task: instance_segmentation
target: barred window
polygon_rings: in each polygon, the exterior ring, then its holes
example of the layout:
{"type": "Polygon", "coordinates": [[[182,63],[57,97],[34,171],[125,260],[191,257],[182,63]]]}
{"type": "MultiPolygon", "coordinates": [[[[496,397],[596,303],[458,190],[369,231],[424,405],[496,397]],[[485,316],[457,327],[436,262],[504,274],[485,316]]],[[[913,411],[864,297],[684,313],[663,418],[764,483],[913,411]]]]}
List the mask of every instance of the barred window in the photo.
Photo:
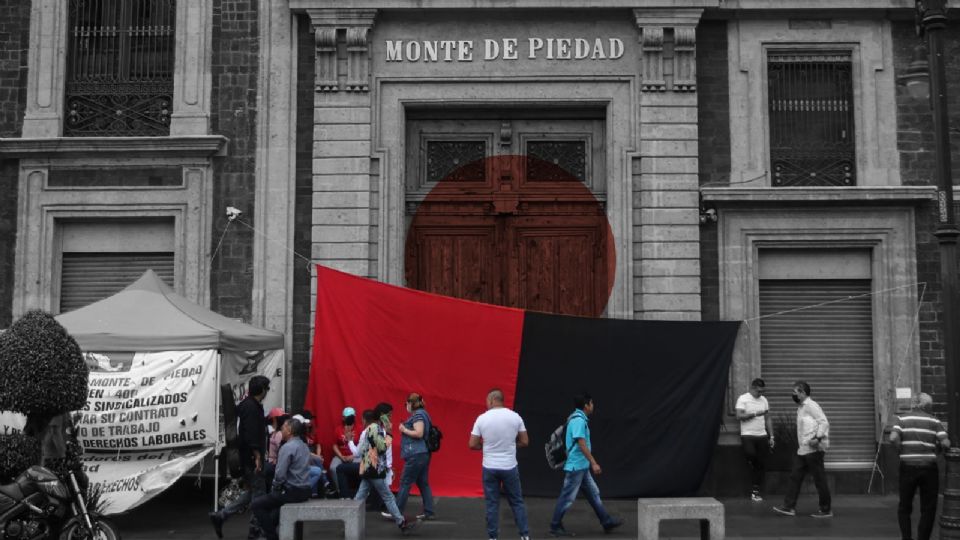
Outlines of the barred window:
{"type": "Polygon", "coordinates": [[[64,134],[68,136],[107,136],[168,135],[173,89],[175,0],[69,0],[69,25],[64,134]]]}
{"type": "Polygon", "coordinates": [[[856,153],[854,135],[854,112],[851,57],[849,53],[771,52],[768,56],[768,99],[770,130],[770,153],[772,185],[776,187],[791,186],[848,186],[856,184],[856,153]]]}

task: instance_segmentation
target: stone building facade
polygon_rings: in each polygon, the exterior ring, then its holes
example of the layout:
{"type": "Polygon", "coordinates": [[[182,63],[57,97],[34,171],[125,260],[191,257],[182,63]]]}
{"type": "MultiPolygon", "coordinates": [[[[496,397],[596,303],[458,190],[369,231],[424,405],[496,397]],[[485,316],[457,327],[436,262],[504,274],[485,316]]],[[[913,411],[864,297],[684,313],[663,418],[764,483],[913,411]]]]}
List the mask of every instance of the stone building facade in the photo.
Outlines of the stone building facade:
{"type": "MultiPolygon", "coordinates": [[[[85,62],[108,56],[142,92],[140,69],[108,55],[84,27],[119,5],[111,0],[0,0],[0,239],[0,329],[30,308],[63,311],[108,294],[112,283],[98,272],[158,265],[178,292],[223,314],[286,333],[290,405],[302,402],[309,365],[313,292],[309,261],[391,283],[473,299],[573,314],[642,319],[744,320],[730,375],[729,401],[709,490],[732,489],[723,472],[739,461],[733,403],[754,376],[767,378],[780,423],[789,423],[788,383],[806,377],[834,424],[835,449],[828,466],[851,492],[864,487],[873,467],[898,388],[930,392],[942,409],[945,393],[931,119],[928,106],[899,84],[917,45],[911,8],[905,2],[725,0],[623,1],[463,0],[136,0],[123,20],[166,35],[167,75],[147,106],[122,101],[126,86],[103,90],[96,77],[82,79],[85,62]],[[142,114],[156,121],[152,132],[131,121],[83,130],[84,121],[99,114],[124,119],[142,114]],[[227,222],[226,207],[242,210],[239,220],[227,222]],[[88,110],[92,94],[111,105],[88,110]]],[[[960,121],[960,32],[953,23],[947,29],[951,125],[960,121]]],[[[109,45],[118,51],[141,35],[131,30],[109,45]]],[[[128,55],[156,63],[140,44],[128,55]]]]}

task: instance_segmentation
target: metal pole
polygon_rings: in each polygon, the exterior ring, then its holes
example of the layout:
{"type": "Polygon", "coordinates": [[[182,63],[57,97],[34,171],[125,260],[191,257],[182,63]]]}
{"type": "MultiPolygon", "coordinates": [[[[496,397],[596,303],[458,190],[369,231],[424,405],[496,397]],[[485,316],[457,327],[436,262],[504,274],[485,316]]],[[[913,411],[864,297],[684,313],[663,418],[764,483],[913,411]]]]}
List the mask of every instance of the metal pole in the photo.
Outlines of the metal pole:
{"type": "Polygon", "coordinates": [[[946,24],[946,0],[916,0],[921,29],[927,37],[930,72],[930,102],[934,126],[937,191],[938,222],[935,234],[938,240],[941,263],[943,344],[946,381],[946,397],[951,448],[946,454],[946,482],[940,523],[942,539],[960,539],[960,450],[957,446],[960,434],[960,386],[957,382],[958,370],[957,314],[957,286],[958,282],[957,243],[960,233],[955,222],[951,165],[944,58],[943,34],[946,24]]]}

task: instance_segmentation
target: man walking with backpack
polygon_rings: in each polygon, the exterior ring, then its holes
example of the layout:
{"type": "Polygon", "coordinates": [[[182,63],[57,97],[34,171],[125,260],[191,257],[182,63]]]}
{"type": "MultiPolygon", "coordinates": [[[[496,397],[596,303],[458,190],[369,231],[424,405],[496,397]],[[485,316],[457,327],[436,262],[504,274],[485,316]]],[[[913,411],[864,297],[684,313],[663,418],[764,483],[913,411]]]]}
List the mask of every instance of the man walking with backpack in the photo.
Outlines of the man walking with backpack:
{"type": "Polygon", "coordinates": [[[594,404],[591,396],[585,392],[574,397],[575,409],[567,421],[565,437],[565,444],[567,451],[567,458],[564,464],[565,477],[550,525],[550,534],[555,537],[575,536],[564,528],[562,521],[564,515],[573,503],[578,491],[582,491],[596,514],[605,532],[610,532],[624,524],[622,519],[612,517],[606,511],[600,498],[599,489],[593,477],[602,473],[602,469],[593,456],[588,421],[588,416],[594,412],[594,404]]]}

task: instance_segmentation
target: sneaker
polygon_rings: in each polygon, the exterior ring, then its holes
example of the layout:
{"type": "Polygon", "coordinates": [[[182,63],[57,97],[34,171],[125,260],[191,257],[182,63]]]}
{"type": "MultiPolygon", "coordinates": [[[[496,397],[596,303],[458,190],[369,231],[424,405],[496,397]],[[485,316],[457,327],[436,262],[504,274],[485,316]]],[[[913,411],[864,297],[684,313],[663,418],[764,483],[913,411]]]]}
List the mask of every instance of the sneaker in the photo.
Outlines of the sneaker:
{"type": "Polygon", "coordinates": [[[405,534],[416,527],[418,523],[416,520],[409,520],[405,518],[399,525],[399,527],[402,533],[405,534]]]}
{"type": "Polygon", "coordinates": [[[777,513],[788,516],[796,516],[796,511],[792,508],[788,508],[777,506],[773,507],[773,509],[777,513]]]}
{"type": "Polygon", "coordinates": [[[218,538],[223,538],[222,530],[224,519],[218,512],[210,512],[208,515],[215,532],[218,538]]]}
{"type": "Polygon", "coordinates": [[[528,536],[522,536],[521,535],[520,540],[530,540],[530,537],[528,536]]]}
{"type": "Polygon", "coordinates": [[[576,536],[576,534],[567,530],[561,526],[557,528],[552,528],[548,531],[550,535],[556,537],[572,537],[576,536]]]}
{"type": "Polygon", "coordinates": [[[620,518],[611,518],[611,521],[607,524],[603,526],[604,532],[607,533],[613,532],[615,529],[623,525],[624,521],[620,518]]]}
{"type": "Polygon", "coordinates": [[[754,502],[762,502],[763,500],[762,495],[761,497],[760,493],[755,491],[751,495],[751,500],[754,502]]]}
{"type": "Polygon", "coordinates": [[[418,514],[416,517],[417,520],[424,521],[432,521],[437,519],[437,518],[436,514],[418,514]]]}
{"type": "Polygon", "coordinates": [[[812,516],[810,517],[819,518],[828,518],[833,517],[832,511],[828,509],[826,510],[822,510],[822,509],[810,515],[812,516]]]}

